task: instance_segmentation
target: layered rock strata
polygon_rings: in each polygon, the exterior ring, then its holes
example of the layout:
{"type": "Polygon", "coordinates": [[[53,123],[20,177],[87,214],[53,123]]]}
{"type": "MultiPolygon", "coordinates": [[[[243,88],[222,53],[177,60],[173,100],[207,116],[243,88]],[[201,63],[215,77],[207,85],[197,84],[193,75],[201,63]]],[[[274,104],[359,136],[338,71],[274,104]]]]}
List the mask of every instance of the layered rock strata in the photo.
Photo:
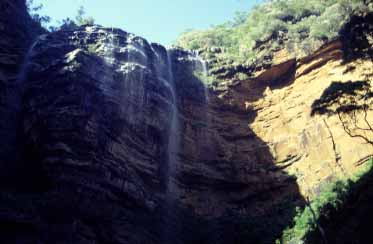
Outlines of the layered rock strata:
{"type": "MultiPolygon", "coordinates": [[[[361,161],[373,154],[370,131],[365,129],[361,137],[354,136],[373,121],[371,109],[372,97],[372,83],[371,29],[363,26],[371,16],[355,17],[344,29],[340,39],[330,43],[311,56],[299,60],[282,58],[276,65],[254,74],[247,80],[236,80],[214,89],[206,87],[206,63],[195,53],[177,48],[165,48],[119,29],[87,26],[40,35],[32,41],[33,37],[2,42],[1,49],[7,52],[0,55],[2,63],[0,71],[2,84],[17,83],[14,95],[3,88],[1,114],[8,118],[2,121],[0,133],[8,149],[2,151],[1,164],[4,174],[12,176],[2,180],[0,220],[3,243],[184,243],[273,243],[287,225],[291,224],[295,208],[304,206],[304,197],[314,197],[323,183],[342,176],[348,177],[358,170],[361,161]],[[22,43],[23,51],[18,53],[9,47],[10,43],[22,43]],[[355,87],[354,93],[346,92],[346,84],[355,87]],[[18,54],[16,61],[9,62],[9,55],[18,54]],[[351,123],[350,112],[354,112],[357,123],[351,123]],[[349,110],[343,109],[352,102],[356,106],[349,110]],[[351,40],[361,41],[356,47],[351,40]],[[365,37],[356,39],[356,32],[365,37]],[[10,170],[8,165],[17,165],[10,170]]],[[[20,7],[3,0],[7,11],[15,16],[27,15],[23,3],[19,1],[20,7]]],[[[8,28],[17,21],[2,22],[8,28]]],[[[21,29],[27,30],[28,22],[23,22],[21,29]]],[[[9,32],[5,32],[6,38],[13,38],[9,32]]]]}

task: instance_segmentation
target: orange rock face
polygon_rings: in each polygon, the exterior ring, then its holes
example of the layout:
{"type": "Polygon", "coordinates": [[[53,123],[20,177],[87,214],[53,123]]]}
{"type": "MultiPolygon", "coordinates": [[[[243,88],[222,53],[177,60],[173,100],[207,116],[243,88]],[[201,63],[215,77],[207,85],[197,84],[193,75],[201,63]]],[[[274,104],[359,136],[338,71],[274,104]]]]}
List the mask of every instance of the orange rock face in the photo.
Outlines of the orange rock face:
{"type": "MultiPolygon", "coordinates": [[[[371,157],[373,153],[372,139],[373,135],[371,128],[373,123],[372,98],[366,95],[366,99],[351,101],[341,93],[336,99],[341,106],[347,102],[368,106],[365,110],[358,110],[354,112],[337,114],[312,114],[313,105],[333,83],[350,84],[363,81],[367,84],[366,89],[360,93],[371,94],[372,88],[373,63],[371,59],[359,58],[345,62],[342,41],[333,41],[312,55],[300,60],[290,59],[258,74],[254,79],[239,82],[239,84],[217,92],[210,92],[209,103],[204,107],[187,105],[187,112],[196,116],[202,121],[204,117],[208,117],[209,124],[205,124],[206,131],[199,133],[186,119],[185,134],[185,155],[193,155],[195,161],[200,161],[199,165],[195,165],[183,169],[188,172],[195,166],[205,179],[209,178],[223,182],[241,185],[230,192],[224,192],[223,196],[212,194],[206,203],[188,192],[186,202],[195,207],[197,212],[207,212],[219,215],[232,206],[227,202],[243,200],[251,194],[270,194],[271,201],[267,201],[262,204],[253,204],[256,213],[264,212],[273,206],[277,198],[282,199],[291,196],[298,198],[315,196],[322,183],[343,177],[350,177],[359,169],[361,160],[371,157]],[[186,142],[207,141],[207,144],[190,143],[186,142]],[[289,188],[279,194],[278,188],[289,188]],[[296,178],[296,183],[288,179],[292,177],[296,178]],[[352,119],[351,113],[355,114],[352,119]]],[[[254,212],[249,207],[243,207],[244,211],[254,212]]]]}
{"type": "MultiPolygon", "coordinates": [[[[83,26],[39,36],[26,63],[30,64],[28,72],[18,72],[25,50],[19,52],[17,60],[8,59],[17,52],[0,54],[0,113],[5,119],[0,122],[0,132],[3,144],[9,146],[0,150],[2,175],[6,175],[0,196],[1,219],[0,243],[57,243],[212,243],[216,244],[239,243],[272,243],[293,220],[296,207],[304,205],[304,198],[316,196],[322,183],[341,177],[351,177],[361,166],[362,162],[373,155],[373,138],[372,87],[373,73],[372,50],[373,30],[364,23],[372,23],[372,19],[357,17],[342,31],[341,38],[324,46],[316,53],[298,60],[285,51],[275,53],[273,65],[254,74],[247,80],[234,80],[216,89],[205,88],[202,79],[195,74],[201,61],[197,53],[176,48],[168,49],[121,30],[96,26],[83,26]],[[13,161],[21,162],[15,168],[13,161]]],[[[16,17],[18,8],[26,15],[24,1],[17,1],[24,10],[7,0],[0,1],[0,6],[16,17]]],[[[242,66],[238,68],[223,67],[220,71],[227,77],[252,70],[242,66]]],[[[11,40],[0,44],[0,50],[11,50],[11,40]]],[[[6,37],[13,28],[0,17],[0,23],[7,23],[6,37]]]]}

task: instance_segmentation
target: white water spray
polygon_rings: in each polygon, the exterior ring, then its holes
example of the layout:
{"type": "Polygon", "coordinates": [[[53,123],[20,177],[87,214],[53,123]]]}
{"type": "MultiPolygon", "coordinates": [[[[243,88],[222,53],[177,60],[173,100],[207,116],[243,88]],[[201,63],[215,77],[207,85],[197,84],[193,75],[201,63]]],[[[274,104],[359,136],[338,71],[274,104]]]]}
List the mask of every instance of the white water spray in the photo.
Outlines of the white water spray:
{"type": "Polygon", "coordinates": [[[205,127],[203,131],[200,136],[200,139],[197,141],[200,143],[198,147],[199,147],[200,151],[199,153],[202,159],[210,156],[213,150],[212,151],[211,141],[212,143],[211,136],[211,117],[210,112],[211,112],[209,103],[210,101],[208,83],[209,74],[208,73],[208,66],[206,61],[200,56],[199,56],[197,52],[194,53],[194,54],[197,61],[197,65],[199,73],[200,72],[202,72],[202,74],[204,93],[205,104],[203,109],[203,113],[204,115],[201,119],[205,125],[205,127]]]}
{"type": "Polygon", "coordinates": [[[21,83],[25,81],[27,77],[28,70],[30,63],[30,61],[34,53],[34,50],[37,45],[39,42],[39,40],[45,35],[40,35],[42,36],[37,37],[30,47],[29,48],[25,56],[24,57],[23,62],[20,68],[17,78],[17,83],[21,83]]]}
{"type": "Polygon", "coordinates": [[[207,62],[201,57],[196,52],[196,57],[201,67],[202,76],[203,80],[204,89],[204,93],[206,101],[207,104],[209,100],[208,83],[208,71],[207,62]]]}
{"type": "Polygon", "coordinates": [[[171,54],[167,49],[168,72],[168,76],[169,82],[171,86],[171,90],[173,99],[172,114],[170,133],[169,137],[168,150],[168,166],[166,178],[167,180],[167,197],[172,197],[176,199],[178,198],[179,194],[177,185],[175,181],[176,176],[179,162],[178,156],[180,149],[180,132],[179,113],[177,105],[177,101],[176,88],[172,68],[172,61],[171,54]]]}
{"type": "Polygon", "coordinates": [[[5,167],[9,167],[11,171],[15,166],[14,162],[20,162],[22,155],[18,153],[19,144],[17,143],[22,143],[19,138],[19,129],[17,128],[21,122],[20,113],[22,101],[22,95],[24,87],[24,83],[26,83],[29,70],[30,70],[31,59],[33,58],[34,54],[34,50],[37,45],[39,41],[39,36],[31,45],[28,49],[23,58],[22,64],[20,65],[16,79],[13,84],[9,88],[8,94],[5,98],[6,105],[9,110],[9,114],[6,113],[2,118],[4,120],[9,121],[7,128],[11,133],[7,133],[3,134],[4,139],[7,143],[2,145],[2,151],[1,156],[4,156],[4,163],[5,167]],[[12,162],[9,166],[6,164],[12,162]]]}
{"type": "Polygon", "coordinates": [[[156,75],[160,82],[163,82],[170,90],[172,98],[171,103],[171,115],[170,113],[171,120],[168,138],[167,153],[165,164],[161,165],[161,176],[164,182],[165,196],[164,201],[162,205],[161,220],[159,227],[160,229],[160,243],[166,244],[175,242],[173,242],[177,237],[181,227],[178,211],[177,202],[180,198],[180,190],[176,182],[179,167],[180,139],[180,129],[179,112],[177,104],[177,94],[173,71],[172,55],[170,51],[166,49],[167,57],[165,58],[155,50],[153,49],[155,56],[155,63],[154,61],[156,75]]]}

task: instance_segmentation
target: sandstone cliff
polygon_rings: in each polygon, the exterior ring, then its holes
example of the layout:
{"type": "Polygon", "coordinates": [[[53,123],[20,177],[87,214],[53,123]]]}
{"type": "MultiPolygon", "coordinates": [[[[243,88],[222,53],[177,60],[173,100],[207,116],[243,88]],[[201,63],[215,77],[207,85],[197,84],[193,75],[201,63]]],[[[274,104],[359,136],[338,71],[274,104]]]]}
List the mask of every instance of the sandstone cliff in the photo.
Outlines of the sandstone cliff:
{"type": "MultiPolygon", "coordinates": [[[[5,243],[248,243],[273,243],[285,227],[291,224],[295,208],[304,206],[304,198],[317,196],[321,183],[343,176],[348,177],[358,170],[361,160],[373,155],[372,106],[372,27],[365,25],[373,18],[369,15],[355,17],[341,32],[341,38],[326,45],[313,55],[299,60],[286,58],[286,54],[279,52],[274,66],[253,74],[249,80],[234,80],[213,89],[202,83],[206,64],[196,53],[176,48],[166,48],[121,30],[96,26],[87,26],[40,35],[28,34],[24,39],[5,31],[0,47],[2,64],[0,70],[1,85],[16,81],[15,92],[11,94],[5,84],[0,99],[5,101],[1,107],[3,143],[9,147],[2,152],[2,172],[12,177],[3,178],[0,207],[0,239],[5,243]],[[15,43],[24,49],[15,51],[8,46],[15,43]],[[14,61],[8,61],[11,55],[18,55],[14,61]]],[[[21,21],[19,30],[26,35],[27,28],[32,25],[25,11],[23,2],[1,1],[2,10],[21,21]]],[[[18,21],[7,18],[0,21],[9,31],[18,21]]]]}
{"type": "MultiPolygon", "coordinates": [[[[2,161],[0,168],[0,181],[5,184],[20,175],[18,165],[21,163],[19,158],[21,145],[18,139],[19,133],[18,125],[19,125],[20,106],[19,102],[20,92],[19,80],[21,79],[19,75],[23,65],[23,60],[26,53],[34,38],[43,32],[40,26],[32,21],[26,10],[25,2],[21,0],[7,1],[0,1],[0,30],[1,34],[0,45],[0,109],[1,116],[0,125],[0,136],[2,141],[2,145],[0,149],[0,157],[2,161]]],[[[11,185],[17,184],[17,181],[12,181],[11,185]]],[[[23,178],[28,176],[21,173],[23,178]]]]}

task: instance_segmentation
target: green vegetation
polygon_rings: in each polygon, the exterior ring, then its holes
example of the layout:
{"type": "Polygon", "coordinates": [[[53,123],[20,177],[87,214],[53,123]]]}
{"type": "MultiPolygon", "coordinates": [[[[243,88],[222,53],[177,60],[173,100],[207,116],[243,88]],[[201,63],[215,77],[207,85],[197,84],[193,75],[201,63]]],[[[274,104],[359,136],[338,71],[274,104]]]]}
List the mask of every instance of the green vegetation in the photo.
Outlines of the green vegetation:
{"type": "Polygon", "coordinates": [[[38,23],[45,28],[47,28],[51,31],[66,30],[75,28],[79,26],[86,25],[93,25],[95,22],[94,18],[90,16],[86,16],[86,12],[84,6],[80,6],[74,19],[70,19],[69,17],[66,18],[61,21],[58,21],[58,26],[49,25],[51,22],[51,17],[45,15],[41,15],[39,11],[43,8],[43,4],[35,5],[34,0],[27,0],[26,2],[26,6],[29,13],[33,20],[38,23]]]}
{"type": "Polygon", "coordinates": [[[341,27],[349,18],[355,12],[365,10],[372,10],[373,4],[369,5],[363,0],[272,0],[255,7],[252,11],[245,13],[239,12],[234,20],[221,25],[215,26],[207,30],[189,30],[182,34],[178,39],[176,44],[187,49],[196,49],[205,51],[206,58],[210,58],[213,54],[219,59],[229,59],[239,62],[246,62],[251,63],[256,60],[259,56],[264,56],[271,52],[284,47],[293,55],[300,56],[308,54],[316,49],[325,42],[336,37],[341,27]],[[258,47],[265,44],[265,52],[260,51],[258,47]],[[216,53],[212,50],[218,47],[223,51],[216,53]]]}
{"type": "Polygon", "coordinates": [[[82,6],[80,6],[78,10],[77,15],[75,18],[75,21],[78,26],[85,25],[93,25],[95,21],[93,17],[89,16],[86,16],[86,12],[84,7],[82,6]]]}
{"type": "Polygon", "coordinates": [[[59,27],[55,27],[49,28],[52,30],[50,31],[62,30],[66,30],[73,29],[79,26],[86,25],[91,25],[95,24],[95,21],[93,17],[87,16],[86,17],[86,12],[83,6],[80,6],[77,12],[77,14],[74,20],[69,18],[68,17],[62,20],[62,24],[60,21],[60,25],[59,27]]]}
{"type": "Polygon", "coordinates": [[[294,219],[294,226],[285,230],[281,239],[276,242],[278,243],[308,243],[307,240],[312,233],[320,231],[318,224],[319,224],[321,218],[327,218],[332,212],[336,212],[343,207],[350,194],[359,186],[359,182],[364,176],[373,171],[373,158],[372,158],[366,162],[364,168],[350,179],[343,179],[328,183],[321,187],[321,192],[311,203],[302,210],[298,209],[297,214],[294,219]]]}
{"type": "Polygon", "coordinates": [[[87,44],[87,48],[88,52],[92,54],[96,54],[97,52],[97,48],[98,50],[99,46],[98,44],[87,44]]]}
{"type": "Polygon", "coordinates": [[[50,23],[51,19],[50,17],[45,15],[42,15],[38,12],[43,8],[43,4],[35,5],[33,0],[27,0],[26,2],[26,6],[27,10],[30,14],[31,18],[36,22],[40,24],[40,25],[44,27],[49,23],[50,23]]]}
{"type": "Polygon", "coordinates": [[[213,77],[203,73],[204,72],[198,71],[193,71],[193,75],[199,80],[206,85],[211,85],[214,81],[213,77]]]}

